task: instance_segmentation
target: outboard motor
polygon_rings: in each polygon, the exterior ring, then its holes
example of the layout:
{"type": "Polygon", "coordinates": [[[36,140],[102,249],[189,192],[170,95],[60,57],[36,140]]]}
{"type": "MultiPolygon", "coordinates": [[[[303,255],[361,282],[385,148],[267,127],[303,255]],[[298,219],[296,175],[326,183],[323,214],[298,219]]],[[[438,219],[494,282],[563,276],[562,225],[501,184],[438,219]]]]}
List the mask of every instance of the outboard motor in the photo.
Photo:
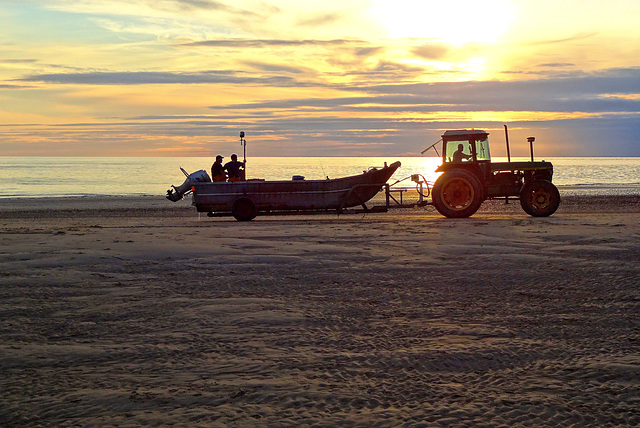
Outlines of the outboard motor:
{"type": "Polygon", "coordinates": [[[181,185],[176,187],[172,185],[172,189],[167,190],[166,198],[174,202],[178,201],[183,199],[185,195],[191,192],[193,186],[196,182],[200,182],[204,183],[212,181],[207,172],[203,170],[199,170],[189,175],[183,168],[180,168],[186,177],[185,181],[181,185]]]}

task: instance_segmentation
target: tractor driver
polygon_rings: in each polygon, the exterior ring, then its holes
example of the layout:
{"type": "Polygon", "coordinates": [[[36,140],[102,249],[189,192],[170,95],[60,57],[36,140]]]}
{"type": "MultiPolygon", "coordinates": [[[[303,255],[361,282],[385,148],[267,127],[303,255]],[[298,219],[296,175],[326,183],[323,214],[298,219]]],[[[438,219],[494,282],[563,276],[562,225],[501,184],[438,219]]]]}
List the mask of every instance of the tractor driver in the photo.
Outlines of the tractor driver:
{"type": "Polygon", "coordinates": [[[471,156],[473,155],[468,155],[463,153],[463,148],[464,150],[463,144],[459,144],[457,150],[453,153],[452,160],[453,163],[462,163],[464,158],[464,160],[467,160],[473,157],[471,156]]]}

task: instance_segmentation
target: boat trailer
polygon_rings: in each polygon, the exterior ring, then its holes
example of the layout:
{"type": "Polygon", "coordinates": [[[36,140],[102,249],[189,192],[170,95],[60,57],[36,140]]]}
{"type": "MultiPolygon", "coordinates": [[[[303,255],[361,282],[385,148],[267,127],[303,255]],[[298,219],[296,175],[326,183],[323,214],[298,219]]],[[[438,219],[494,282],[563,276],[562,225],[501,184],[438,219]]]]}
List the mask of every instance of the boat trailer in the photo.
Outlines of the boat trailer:
{"type": "Polygon", "coordinates": [[[413,174],[413,175],[397,181],[391,184],[386,183],[384,187],[386,203],[385,206],[386,210],[394,208],[406,208],[423,207],[432,203],[427,200],[430,196],[433,183],[429,183],[422,174],[413,174]],[[406,203],[403,195],[410,190],[415,190],[418,195],[418,201],[406,203]],[[407,187],[392,187],[409,179],[415,183],[415,189],[407,187]],[[397,198],[393,196],[396,194],[397,198]]]}
{"type": "MultiPolygon", "coordinates": [[[[423,207],[432,204],[426,200],[430,195],[430,189],[431,187],[421,175],[414,175],[400,180],[393,184],[385,183],[379,193],[384,192],[384,204],[367,206],[367,201],[363,201],[357,190],[378,185],[374,184],[360,184],[352,186],[344,199],[345,203],[352,196],[358,199],[361,208],[345,208],[344,203],[338,208],[334,209],[298,210],[277,210],[260,212],[260,216],[284,216],[303,215],[326,214],[346,215],[353,214],[384,213],[392,209],[423,207]],[[421,181],[416,182],[416,190],[418,193],[418,200],[414,202],[406,202],[404,194],[414,189],[410,187],[392,187],[397,184],[410,178],[421,181]],[[424,190],[426,187],[426,194],[424,190]]],[[[208,212],[207,217],[226,217],[233,216],[232,212],[208,212]]],[[[368,202],[379,202],[379,196],[376,196],[368,202]]]]}

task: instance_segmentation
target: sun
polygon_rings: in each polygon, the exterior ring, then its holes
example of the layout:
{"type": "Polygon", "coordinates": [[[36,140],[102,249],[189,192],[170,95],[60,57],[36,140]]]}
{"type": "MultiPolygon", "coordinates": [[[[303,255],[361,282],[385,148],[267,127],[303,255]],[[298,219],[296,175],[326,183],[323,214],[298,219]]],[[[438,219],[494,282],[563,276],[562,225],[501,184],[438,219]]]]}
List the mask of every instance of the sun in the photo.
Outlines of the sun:
{"type": "Polygon", "coordinates": [[[514,8],[510,0],[371,0],[372,4],[371,11],[375,19],[382,25],[387,37],[396,38],[419,38],[437,40],[443,43],[458,45],[469,43],[489,43],[494,42],[504,34],[514,19],[514,8]]]}

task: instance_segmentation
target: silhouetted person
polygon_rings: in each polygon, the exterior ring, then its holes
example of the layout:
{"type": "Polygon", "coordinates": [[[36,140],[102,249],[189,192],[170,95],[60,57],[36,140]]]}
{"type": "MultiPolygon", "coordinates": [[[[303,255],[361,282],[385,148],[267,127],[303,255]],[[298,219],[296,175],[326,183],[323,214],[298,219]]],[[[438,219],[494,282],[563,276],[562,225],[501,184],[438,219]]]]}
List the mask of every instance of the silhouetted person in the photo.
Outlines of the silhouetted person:
{"type": "Polygon", "coordinates": [[[463,144],[459,144],[458,146],[458,150],[457,150],[453,153],[452,160],[453,163],[462,163],[464,158],[466,160],[472,158],[472,155],[468,155],[463,153],[463,148],[464,150],[463,144]]]}
{"type": "Polygon", "coordinates": [[[232,160],[224,165],[224,169],[228,173],[228,182],[243,181],[243,175],[244,163],[237,160],[237,155],[232,153],[231,158],[232,160]]]}
{"type": "Polygon", "coordinates": [[[223,156],[217,154],[216,159],[211,168],[212,177],[211,177],[213,182],[226,182],[226,175],[224,171],[224,168],[222,164],[223,156]]]}

